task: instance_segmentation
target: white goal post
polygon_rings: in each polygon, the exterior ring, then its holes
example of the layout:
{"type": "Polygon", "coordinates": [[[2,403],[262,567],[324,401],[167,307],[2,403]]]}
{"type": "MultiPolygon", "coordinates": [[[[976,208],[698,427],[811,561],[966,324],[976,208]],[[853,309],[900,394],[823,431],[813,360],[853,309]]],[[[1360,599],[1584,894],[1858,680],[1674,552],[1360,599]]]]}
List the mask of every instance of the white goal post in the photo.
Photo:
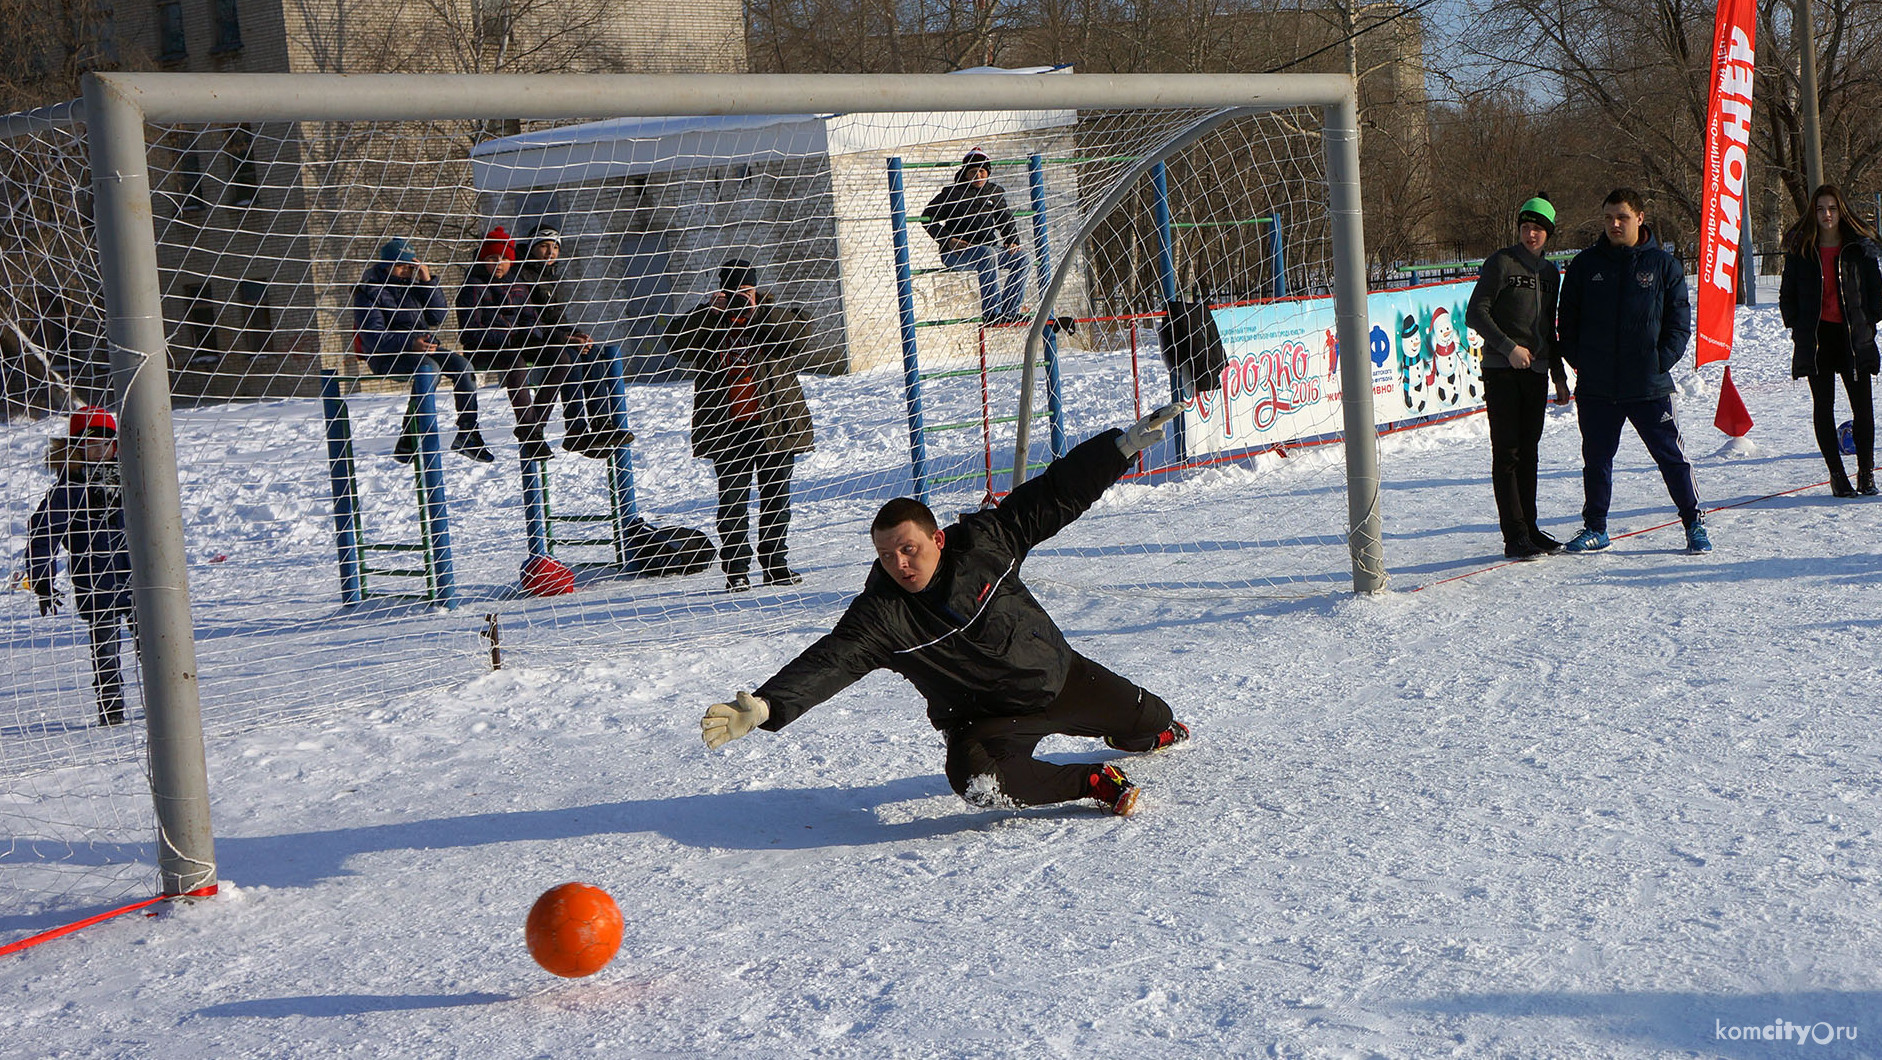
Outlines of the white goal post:
{"type": "MultiPolygon", "coordinates": [[[[168,363],[145,123],[489,120],[562,121],[607,114],[628,117],[1102,109],[1185,109],[1243,113],[1289,108],[1319,108],[1330,218],[1337,348],[1355,354],[1340,358],[1349,545],[1355,591],[1372,592],[1384,588],[1377,451],[1368,360],[1368,328],[1355,90],[1348,77],[1328,75],[1072,75],[1028,79],[985,75],[696,75],[646,76],[357,75],[112,73],[87,75],[83,100],[70,116],[85,122],[92,163],[96,226],[113,390],[120,402],[121,463],[149,734],[150,776],[158,818],[159,869],[164,894],[205,893],[216,884],[168,373],[141,369],[168,363]]],[[[1042,297],[1030,329],[1022,403],[1030,401],[1032,363],[1052,304],[1042,297]]],[[[1181,135],[1166,141],[1167,151],[1182,147],[1181,135]]],[[[1013,467],[1026,468],[1023,448],[1013,467]]]]}

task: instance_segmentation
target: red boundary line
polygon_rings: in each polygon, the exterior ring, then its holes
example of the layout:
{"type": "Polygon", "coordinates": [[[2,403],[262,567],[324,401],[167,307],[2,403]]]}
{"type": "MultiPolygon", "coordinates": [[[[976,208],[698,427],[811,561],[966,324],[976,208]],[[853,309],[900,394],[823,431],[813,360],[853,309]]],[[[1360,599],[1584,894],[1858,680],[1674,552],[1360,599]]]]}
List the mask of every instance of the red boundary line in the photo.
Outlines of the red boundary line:
{"type": "MultiPolygon", "coordinates": [[[[1791,489],[1702,510],[1704,514],[1741,507],[1827,485],[1828,479],[1791,489]]],[[[1408,591],[1414,593],[1433,587],[1473,577],[1488,572],[1526,563],[1526,560],[1511,560],[1487,567],[1416,586],[1408,591]]],[[[1679,523],[1678,519],[1612,536],[1612,540],[1620,540],[1662,529],[1679,523]]]]}
{"type": "Polygon", "coordinates": [[[7,956],[72,933],[116,917],[145,908],[158,903],[181,897],[208,897],[217,894],[218,886],[213,884],[207,887],[179,894],[166,894],[150,898],[86,918],[77,922],[30,936],[0,948],[0,957],[7,956]]]}

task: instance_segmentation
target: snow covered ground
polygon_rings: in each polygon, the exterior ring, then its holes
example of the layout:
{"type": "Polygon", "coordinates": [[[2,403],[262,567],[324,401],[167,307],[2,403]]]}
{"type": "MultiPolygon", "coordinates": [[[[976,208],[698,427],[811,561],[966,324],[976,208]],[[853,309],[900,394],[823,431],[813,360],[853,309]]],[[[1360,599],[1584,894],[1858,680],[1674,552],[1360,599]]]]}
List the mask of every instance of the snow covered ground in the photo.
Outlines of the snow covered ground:
{"type": "MultiPolygon", "coordinates": [[[[1877,670],[1882,503],[1830,499],[1809,433],[1807,390],[1788,380],[1788,342],[1771,307],[1743,311],[1734,375],[1757,422],[1750,448],[1722,451],[1711,386],[1690,379],[1681,414],[1718,551],[1688,557],[1657,473],[1632,435],[1622,444],[1609,552],[1505,566],[1494,524],[1482,417],[1382,441],[1390,593],[1360,599],[1341,589],[1345,553],[1324,526],[1271,531],[1266,512],[1343,511],[1337,472],[1311,456],[1267,473],[1214,472],[1166,487],[1123,486],[1028,565],[1029,581],[1080,649],[1170,699],[1197,737],[1178,753],[1122,763],[1147,791],[1138,817],[1113,820],[1086,804],[1009,813],[969,810],[945,786],[939,742],[906,684],[878,674],[790,727],[707,752],[696,727],[703,706],[757,683],[817,635],[861,581],[868,546],[834,482],[875,470],[807,460],[793,545],[810,576],[802,593],[737,600],[712,591],[712,575],[622,589],[596,583],[552,609],[491,595],[516,558],[471,560],[471,603],[453,619],[390,607],[338,615],[321,497],[288,488],[205,500],[214,482],[186,483],[203,649],[221,895],[153,919],[127,916],[0,961],[0,1056],[950,1057],[1146,1056],[1853,1057],[1881,1055],[1882,673],[1877,670]],[[540,891],[571,878],[608,888],[628,919],[622,954],[589,980],[557,981],[530,962],[522,917],[540,891]],[[511,668],[489,674],[468,619],[487,602],[518,628],[511,668]],[[243,526],[278,562],[307,569],[245,606],[243,526]],[[1220,542],[1202,573],[1183,573],[1136,546],[1146,540],[1220,542]],[[1321,559],[1257,585],[1261,559],[1313,546],[1321,559]],[[277,643],[327,654],[274,670],[277,643]],[[667,623],[658,637],[629,638],[639,621],[667,623]],[[392,662],[354,667],[368,644],[392,662]]],[[[1579,447],[1571,411],[1553,412],[1544,444],[1543,522],[1564,538],[1580,524],[1579,447]]],[[[204,410],[183,415],[178,431],[249,453],[261,440],[217,427],[217,414],[278,432],[282,454],[317,451],[317,426],[204,410]]],[[[0,909],[0,943],[64,923],[100,907],[0,909]]],[[[687,490],[644,476],[641,488],[665,518],[705,525],[687,490]]],[[[9,464],[43,443],[44,429],[6,428],[9,464]]],[[[1113,757],[1089,740],[1046,744],[1060,761],[1113,757]]],[[[886,468],[897,461],[892,402],[876,427],[886,468]]],[[[13,595],[4,612],[17,639],[28,602],[13,595]]],[[[37,871],[17,842],[1,873],[37,871]]],[[[135,833],[120,861],[148,859],[148,834],[135,833]]],[[[368,426],[389,443],[391,403],[368,426]]],[[[467,504],[507,512],[494,491],[467,504]]]]}

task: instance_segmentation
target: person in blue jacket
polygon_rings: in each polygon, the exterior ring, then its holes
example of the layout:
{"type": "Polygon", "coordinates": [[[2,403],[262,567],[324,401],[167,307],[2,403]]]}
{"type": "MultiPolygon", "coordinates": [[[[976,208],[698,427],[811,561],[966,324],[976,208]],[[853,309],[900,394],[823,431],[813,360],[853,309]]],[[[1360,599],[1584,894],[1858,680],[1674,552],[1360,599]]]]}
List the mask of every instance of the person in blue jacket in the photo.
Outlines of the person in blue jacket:
{"type": "Polygon", "coordinates": [[[110,726],[124,723],[125,713],[120,651],[121,631],[132,615],[130,561],[126,542],[121,488],[117,469],[116,418],[105,409],[88,406],[70,415],[68,438],[54,440],[46,459],[56,481],[29,520],[26,577],[39,598],[41,616],[55,615],[65,603],[55,584],[58,552],[65,551],[78,616],[88,624],[99,725],[110,726]]]}
{"type": "Polygon", "coordinates": [[[1691,465],[1684,455],[1671,396],[1675,388],[1670,373],[1682,358],[1692,333],[1691,302],[1681,262],[1655,238],[1646,221],[1645,201],[1636,190],[1624,187],[1611,191],[1603,203],[1604,235],[1572,260],[1562,280],[1558,309],[1558,351],[1578,373],[1576,403],[1583,442],[1584,528],[1565,546],[1568,552],[1583,553],[1608,548],[1607,520],[1612,492],[1612,468],[1624,424],[1631,423],[1657,465],[1686,530],[1687,552],[1711,552],[1691,465]]]}
{"type": "MultiPolygon", "coordinates": [[[[457,431],[450,448],[480,463],[494,460],[478,428],[477,379],[471,362],[459,352],[442,349],[433,331],[444,323],[449,309],[435,277],[405,239],[394,237],[381,246],[376,263],[368,267],[352,295],[357,345],[371,372],[381,375],[410,375],[428,360],[452,383],[457,413],[457,431]]],[[[404,463],[416,453],[416,439],[411,430],[403,430],[392,455],[404,463]]]]}

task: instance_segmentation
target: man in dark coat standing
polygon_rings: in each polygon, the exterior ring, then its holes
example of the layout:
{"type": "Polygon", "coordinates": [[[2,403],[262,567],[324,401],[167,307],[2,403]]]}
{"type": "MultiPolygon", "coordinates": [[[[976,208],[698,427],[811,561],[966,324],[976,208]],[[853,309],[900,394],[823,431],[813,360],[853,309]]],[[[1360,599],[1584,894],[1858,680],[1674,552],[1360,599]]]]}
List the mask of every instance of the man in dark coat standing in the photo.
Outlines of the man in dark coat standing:
{"type": "Polygon", "coordinates": [[[1544,429],[1549,377],[1564,377],[1554,346],[1560,278],[1556,265],[1541,255],[1555,228],[1555,209],[1548,199],[1539,195],[1523,203],[1518,213],[1518,242],[1491,255],[1483,265],[1468,304],[1467,324],[1483,338],[1484,397],[1492,451],[1491,476],[1506,558],[1527,559],[1559,550],[1563,544],[1539,528],[1536,504],[1539,444],[1544,429]]]}
{"type": "Polygon", "coordinates": [[[810,319],[802,310],[778,305],[770,294],[758,291],[754,267],[744,259],[731,259],[719,270],[719,291],[668,327],[671,349],[681,365],[694,373],[694,404],[691,439],[694,456],[712,461],[717,479],[720,559],[731,593],[750,589],[749,499],[755,479],[758,498],[757,557],[766,586],[790,586],[803,581],[788,565],[786,537],[790,518],[790,480],[796,456],[813,448],[813,427],[794,363],[809,344],[810,319]]]}
{"type": "Polygon", "coordinates": [[[893,499],[880,510],[870,529],[877,556],[862,590],[830,633],[821,638],[756,689],[709,708],[702,720],[702,737],[714,749],[759,727],[775,732],[875,669],[889,669],[906,677],[927,700],[929,719],[947,738],[946,774],[952,787],[966,802],[979,807],[1031,806],[1094,797],[1111,813],[1127,816],[1134,809],[1138,790],[1114,764],[1051,764],[1032,757],[1038,742],[1051,733],[1100,738],[1115,749],[1138,753],[1160,750],[1189,738],[1164,701],[1076,652],[1019,578],[1019,567],[1031,549],[1077,518],[1121,475],[1138,451],[1158,440],[1181,407],[1170,404],[1123,430],[1111,429],[1081,444],[1010,494],[996,508],[973,513],[943,531],[926,505],[910,498],[893,499]]]}
{"type": "Polygon", "coordinates": [[[1021,249],[1018,227],[1001,185],[990,180],[990,159],[979,147],[968,152],[954,179],[927,204],[923,226],[937,242],[943,267],[950,270],[972,270],[978,274],[982,322],[989,325],[1019,321],[1025,290],[1026,255],[1021,249]]]}
{"type": "Polygon", "coordinates": [[[1608,548],[1607,519],[1612,494],[1612,467],[1624,424],[1631,423],[1656,463],[1686,529],[1687,551],[1696,554],[1712,551],[1690,463],[1684,456],[1671,397],[1675,388],[1670,373],[1683,357],[1692,329],[1690,297],[1680,261],[1659,243],[1646,223],[1644,200],[1636,190],[1624,187],[1613,190],[1603,202],[1604,235],[1571,261],[1563,282],[1558,317],[1559,348],[1564,359],[1579,372],[1576,395],[1584,458],[1584,527],[1565,547],[1572,553],[1590,552],[1608,548]]]}

